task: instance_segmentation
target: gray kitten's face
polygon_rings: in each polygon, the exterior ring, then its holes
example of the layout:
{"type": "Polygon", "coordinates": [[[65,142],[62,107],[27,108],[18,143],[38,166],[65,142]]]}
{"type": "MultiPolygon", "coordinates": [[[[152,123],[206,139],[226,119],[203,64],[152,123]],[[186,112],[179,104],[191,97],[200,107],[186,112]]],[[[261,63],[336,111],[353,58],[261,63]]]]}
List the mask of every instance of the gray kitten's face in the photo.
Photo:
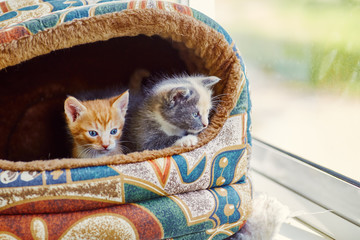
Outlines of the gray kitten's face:
{"type": "Polygon", "coordinates": [[[169,92],[161,111],[162,116],[170,123],[190,133],[197,133],[201,131],[208,126],[209,122],[208,118],[209,116],[209,112],[212,106],[211,101],[211,93],[206,89],[198,89],[186,87],[178,87],[169,92]]]}

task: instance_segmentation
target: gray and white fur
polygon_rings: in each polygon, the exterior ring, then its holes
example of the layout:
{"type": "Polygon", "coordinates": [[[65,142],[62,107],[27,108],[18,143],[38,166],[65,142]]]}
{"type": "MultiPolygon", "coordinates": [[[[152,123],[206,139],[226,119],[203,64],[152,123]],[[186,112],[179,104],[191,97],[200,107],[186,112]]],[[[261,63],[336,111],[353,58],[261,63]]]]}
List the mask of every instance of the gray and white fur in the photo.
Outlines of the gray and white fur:
{"type": "Polygon", "coordinates": [[[151,87],[142,91],[140,99],[138,98],[130,105],[126,119],[124,136],[128,146],[131,151],[136,151],[161,149],[172,146],[187,146],[196,145],[198,141],[197,134],[206,128],[209,123],[209,113],[212,107],[212,92],[211,87],[220,80],[218,77],[212,76],[195,75],[191,76],[187,75],[181,75],[179,76],[167,77],[157,82],[151,87]]]}

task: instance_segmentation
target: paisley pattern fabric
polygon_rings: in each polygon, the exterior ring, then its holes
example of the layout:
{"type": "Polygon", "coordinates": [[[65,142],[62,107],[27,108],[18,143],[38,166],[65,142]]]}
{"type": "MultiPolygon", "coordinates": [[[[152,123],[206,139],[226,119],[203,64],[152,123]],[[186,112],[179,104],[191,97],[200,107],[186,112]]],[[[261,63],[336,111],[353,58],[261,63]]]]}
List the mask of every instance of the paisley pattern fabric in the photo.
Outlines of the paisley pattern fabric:
{"type": "MultiPolygon", "coordinates": [[[[251,183],[247,175],[249,152],[251,148],[250,127],[250,106],[248,82],[245,76],[246,85],[243,89],[236,106],[217,136],[206,145],[191,152],[132,164],[100,166],[37,172],[0,170],[0,239],[160,239],[164,238],[183,239],[223,239],[235,233],[244,224],[250,213],[252,193],[251,183]]],[[[196,10],[178,4],[161,1],[71,0],[9,0],[0,2],[0,44],[5,43],[52,28],[78,18],[87,18],[97,15],[139,8],[155,8],[167,11],[175,11],[195,18],[222,33],[237,54],[243,69],[245,68],[237,48],[231,38],[221,26],[196,10]]]]}
{"type": "MultiPolygon", "coordinates": [[[[174,237],[186,239],[187,234],[201,233],[201,239],[222,239],[238,231],[244,222],[247,209],[244,205],[249,202],[248,195],[250,184],[237,184],[205,190],[173,195],[168,197],[161,197],[135,203],[112,206],[110,205],[104,208],[105,204],[99,204],[100,207],[90,210],[74,212],[63,212],[56,214],[50,214],[46,213],[40,214],[9,215],[5,214],[0,215],[0,224],[1,228],[0,239],[128,239],[158,239],[174,237]]],[[[56,205],[60,207],[73,204],[81,205],[92,204],[91,200],[67,201],[44,200],[31,203],[23,204],[21,208],[30,208],[37,205],[56,205]]]]}
{"type": "Polygon", "coordinates": [[[122,239],[153,239],[184,236],[191,233],[202,232],[204,239],[215,237],[221,239],[236,232],[247,217],[251,200],[251,185],[246,175],[247,167],[247,146],[243,143],[246,139],[246,113],[230,117],[217,137],[208,144],[194,151],[178,155],[138,163],[112,166],[104,166],[37,172],[14,172],[6,170],[0,172],[0,236],[16,236],[25,240],[29,234],[46,234],[51,239],[63,239],[74,238],[81,233],[86,238],[95,232],[97,234],[113,230],[120,236],[129,236],[122,239]],[[143,232],[142,225],[145,220],[150,230],[143,232]],[[19,229],[14,228],[14,221],[23,226],[19,229]],[[117,224],[121,224],[122,228],[116,228],[117,224]]]}
{"type": "Polygon", "coordinates": [[[150,8],[154,8],[163,9],[167,11],[176,11],[188,15],[195,15],[199,13],[194,10],[192,10],[188,7],[177,4],[160,1],[134,1],[112,0],[51,0],[49,1],[45,0],[9,1],[0,2],[0,43],[7,42],[25,36],[38,33],[38,32],[75,19],[88,17],[121,11],[127,9],[150,8]]]}

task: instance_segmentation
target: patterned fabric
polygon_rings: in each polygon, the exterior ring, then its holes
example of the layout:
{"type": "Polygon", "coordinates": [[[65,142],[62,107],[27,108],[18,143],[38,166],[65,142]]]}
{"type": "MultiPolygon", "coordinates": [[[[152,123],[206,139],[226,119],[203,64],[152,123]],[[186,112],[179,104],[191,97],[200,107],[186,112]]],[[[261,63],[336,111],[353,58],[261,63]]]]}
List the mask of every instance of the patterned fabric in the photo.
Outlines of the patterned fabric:
{"type": "MultiPolygon", "coordinates": [[[[57,25],[77,19],[110,13],[117,12],[128,9],[136,9],[155,8],[170,11],[174,11],[191,16],[205,23],[223,34],[231,46],[232,40],[228,33],[217,23],[203,14],[186,6],[163,1],[145,0],[134,1],[114,0],[28,0],[19,1],[9,0],[0,2],[0,43],[8,42],[28,35],[35,34],[46,29],[52,28],[57,25]]],[[[235,45],[233,49],[237,50],[235,45]]]]}
{"type": "MultiPolygon", "coordinates": [[[[249,184],[234,184],[234,185],[174,195],[169,197],[163,197],[135,203],[96,209],[76,212],[64,212],[57,214],[0,215],[0,224],[1,228],[0,239],[11,239],[15,236],[21,239],[31,239],[31,235],[35,239],[159,239],[173,237],[179,237],[190,234],[201,232],[202,239],[222,239],[236,232],[243,223],[246,212],[246,207],[242,206],[242,201],[247,202],[248,197],[245,193],[249,191],[249,184]],[[104,237],[111,232],[111,238],[104,237]]],[[[22,206],[26,208],[38,205],[58,205],[58,207],[75,204],[80,204],[73,200],[64,201],[44,200],[22,206]]],[[[81,204],[92,204],[91,200],[83,200],[81,204]]]]}
{"type": "Polygon", "coordinates": [[[75,19],[88,17],[121,11],[126,9],[153,8],[163,9],[167,11],[176,11],[190,16],[195,15],[204,16],[188,7],[177,4],[160,1],[134,1],[112,0],[90,0],[86,1],[82,0],[37,0],[15,1],[8,0],[9,1],[0,2],[0,43],[9,42],[14,39],[18,39],[24,36],[35,34],[46,29],[54,27],[65,22],[71,21],[75,19]]]}
{"type": "MultiPolygon", "coordinates": [[[[0,170],[0,239],[159,239],[163,238],[186,239],[222,239],[235,233],[245,222],[249,214],[252,190],[250,181],[247,177],[248,159],[248,152],[250,148],[250,107],[248,81],[245,75],[246,84],[236,106],[227,120],[217,137],[204,146],[188,153],[132,164],[101,166],[38,172],[0,170]]],[[[243,69],[245,68],[237,48],[231,38],[221,26],[196,10],[178,4],[151,0],[146,1],[84,0],[9,0],[0,2],[0,44],[5,43],[55,27],[60,24],[79,18],[84,18],[131,9],[157,8],[166,11],[175,11],[195,18],[222,33],[237,54],[243,69]]]]}
{"type": "Polygon", "coordinates": [[[39,172],[22,172],[0,171],[0,223],[1,237],[15,235],[23,239],[30,234],[43,234],[39,229],[48,229],[47,234],[50,239],[67,239],[83,230],[85,239],[94,231],[99,234],[114,228],[119,236],[129,232],[136,235],[125,239],[152,239],[176,237],[201,231],[205,238],[214,237],[221,239],[236,232],[247,216],[248,204],[251,200],[251,186],[246,176],[247,164],[247,148],[244,144],[246,131],[246,113],[230,117],[217,137],[208,144],[194,151],[180,155],[132,164],[112,166],[102,166],[39,172]],[[144,218],[147,226],[151,226],[151,233],[142,231],[144,218]],[[22,226],[21,230],[12,228],[15,221],[22,226]],[[96,224],[96,229],[86,227],[96,222],[102,223],[96,224]],[[123,227],[115,229],[120,222],[123,227]],[[123,203],[136,203],[121,205],[123,203]],[[17,214],[28,214],[23,216],[17,214]]]}

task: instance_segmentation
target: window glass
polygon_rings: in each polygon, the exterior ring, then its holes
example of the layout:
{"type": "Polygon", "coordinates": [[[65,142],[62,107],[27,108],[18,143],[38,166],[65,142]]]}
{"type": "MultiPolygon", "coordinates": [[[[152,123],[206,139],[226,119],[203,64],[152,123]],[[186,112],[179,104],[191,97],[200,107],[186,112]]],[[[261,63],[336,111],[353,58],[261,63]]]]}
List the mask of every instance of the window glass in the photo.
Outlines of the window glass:
{"type": "Polygon", "coordinates": [[[237,45],[245,61],[250,82],[253,106],[252,115],[252,128],[253,136],[277,147],[356,180],[360,181],[360,155],[358,151],[360,146],[360,33],[359,29],[360,17],[360,1],[355,0],[215,0],[215,19],[230,33],[237,45]]]}

